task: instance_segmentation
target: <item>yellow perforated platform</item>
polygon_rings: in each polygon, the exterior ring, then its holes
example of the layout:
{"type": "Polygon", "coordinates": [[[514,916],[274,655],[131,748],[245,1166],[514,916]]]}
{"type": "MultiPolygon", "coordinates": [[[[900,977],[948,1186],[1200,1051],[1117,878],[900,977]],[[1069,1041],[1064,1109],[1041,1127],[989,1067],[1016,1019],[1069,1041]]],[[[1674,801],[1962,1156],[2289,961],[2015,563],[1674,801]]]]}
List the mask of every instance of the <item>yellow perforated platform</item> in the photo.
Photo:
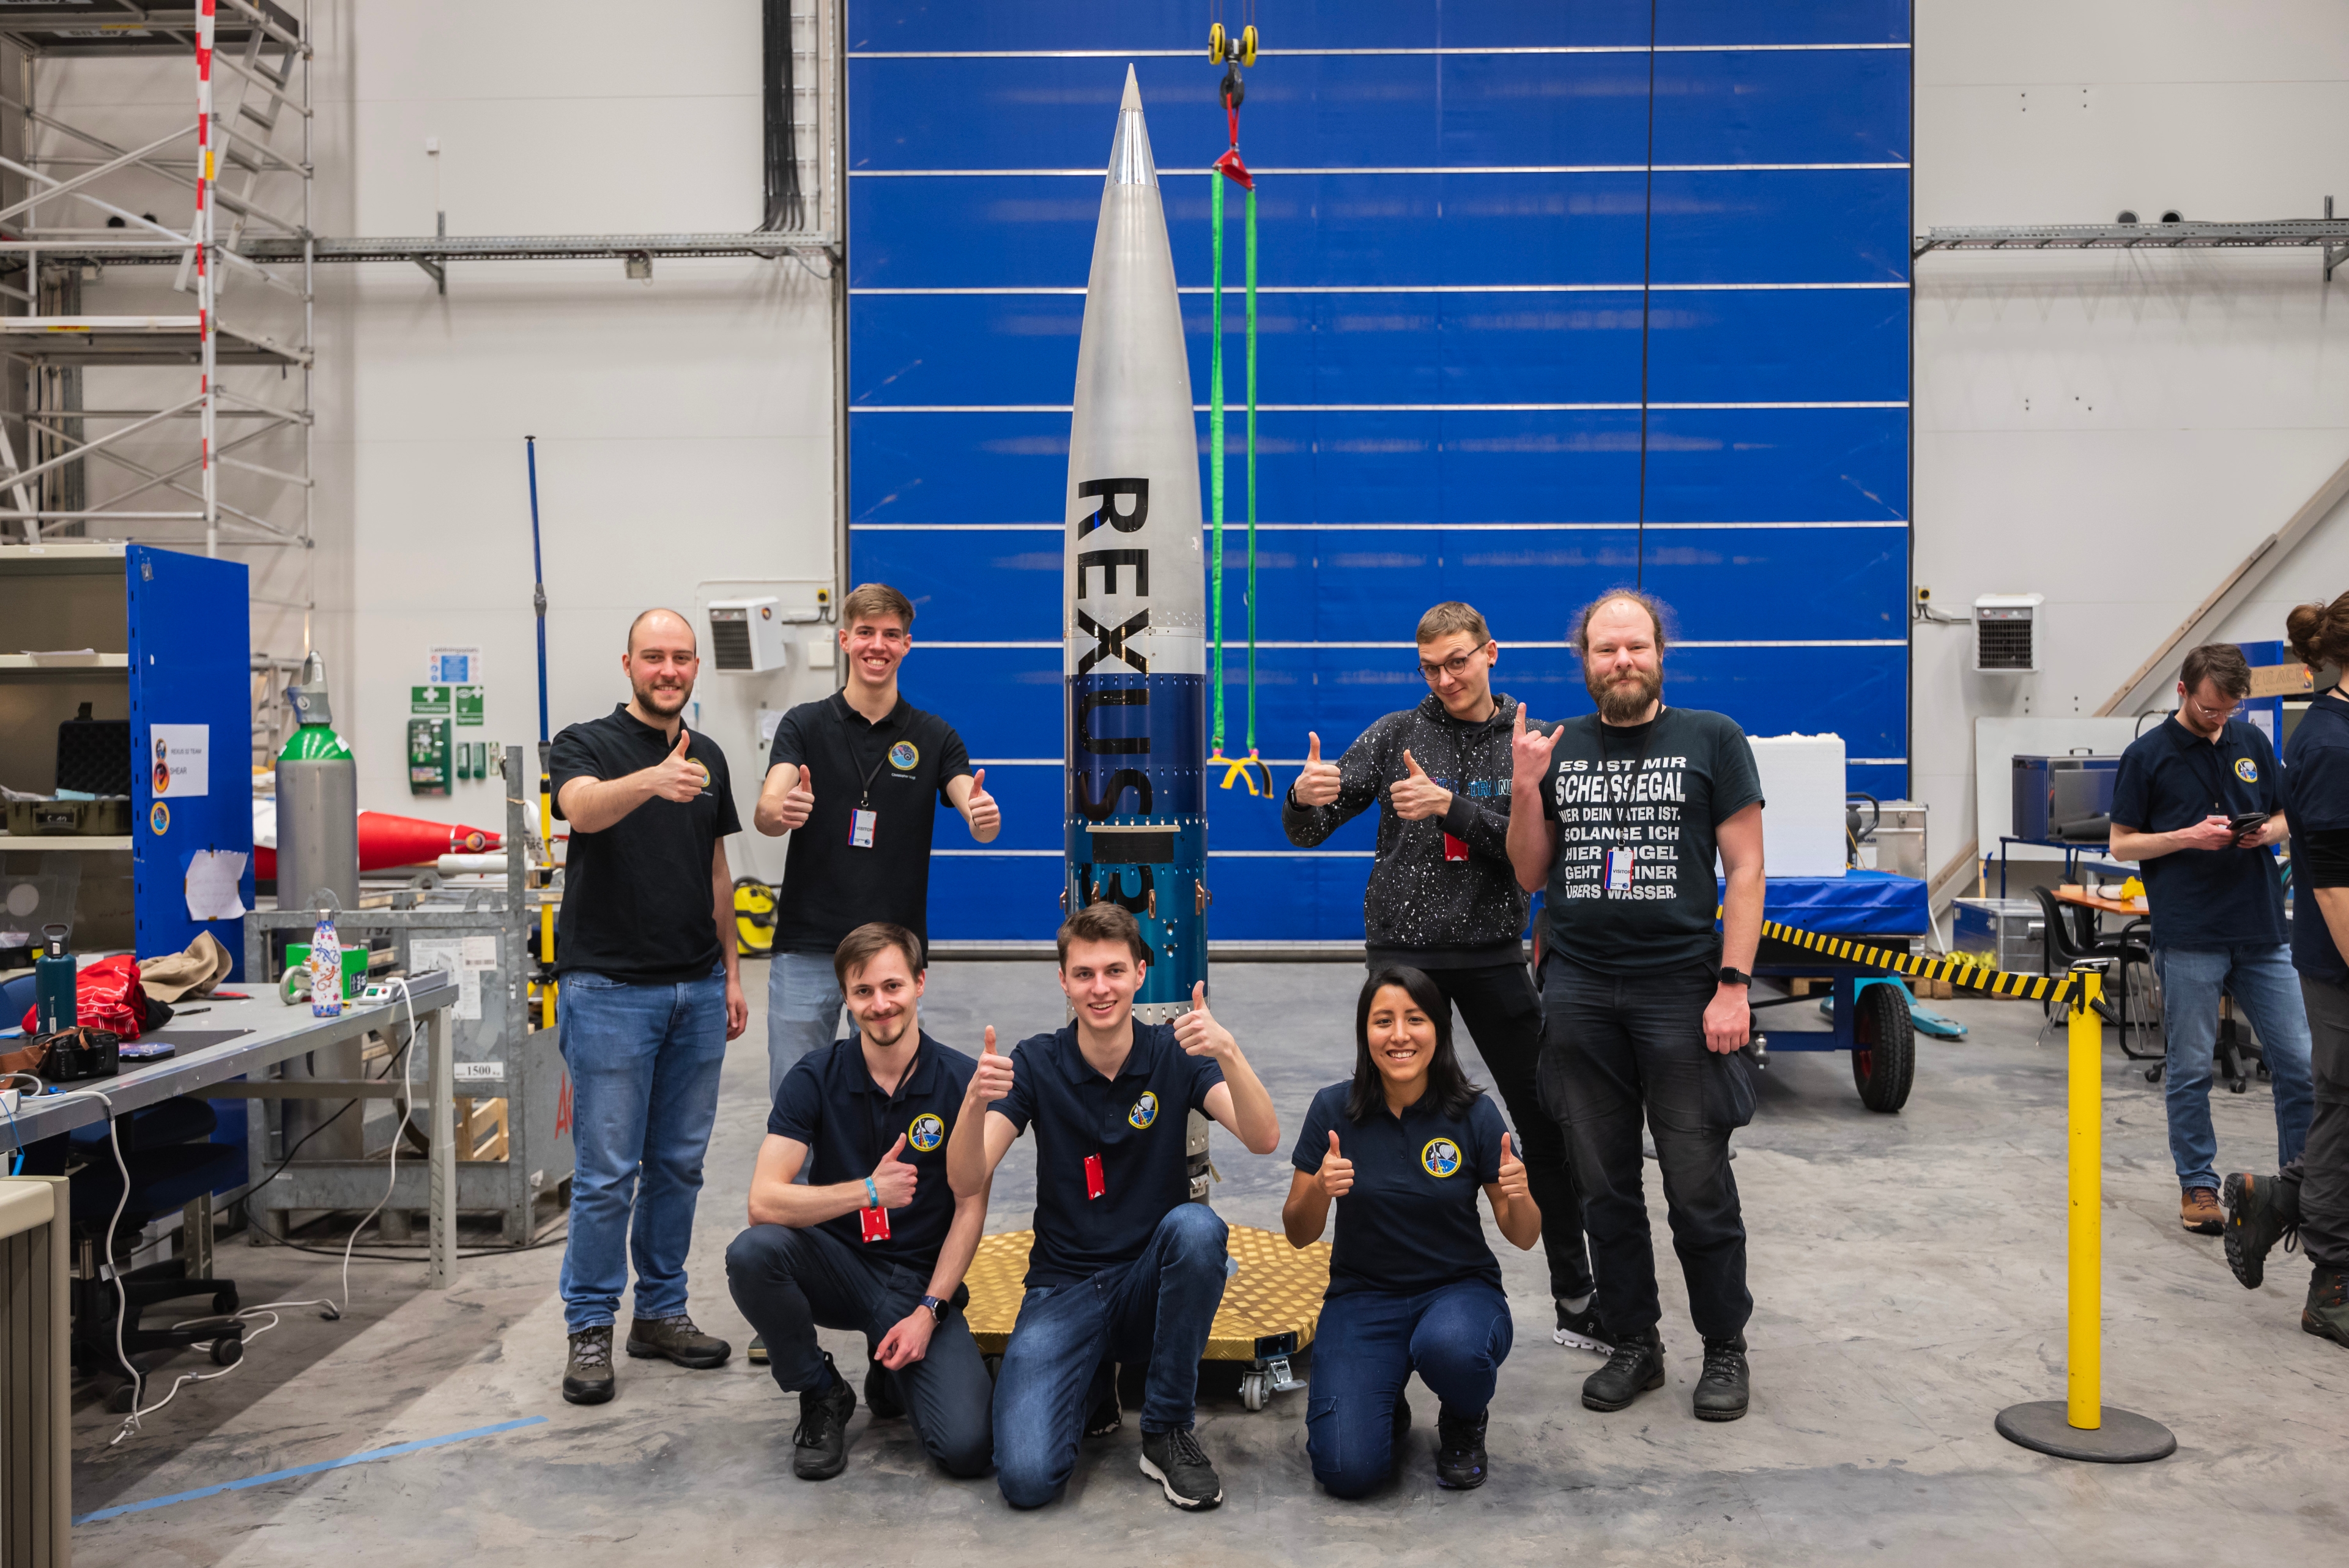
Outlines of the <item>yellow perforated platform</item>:
{"type": "MultiPolygon", "coordinates": [[[[1259,1358],[1258,1341],[1294,1334],[1293,1349],[1300,1350],[1313,1342],[1329,1278],[1330,1243],[1319,1241],[1300,1250],[1291,1247],[1285,1237],[1260,1229],[1232,1226],[1226,1250],[1236,1265],[1212,1327],[1206,1355],[1207,1360],[1253,1362],[1259,1358]]],[[[1033,1231],[1022,1231],[983,1237],[965,1280],[970,1293],[965,1319],[984,1354],[1001,1355],[1018,1316],[1033,1231]]]]}

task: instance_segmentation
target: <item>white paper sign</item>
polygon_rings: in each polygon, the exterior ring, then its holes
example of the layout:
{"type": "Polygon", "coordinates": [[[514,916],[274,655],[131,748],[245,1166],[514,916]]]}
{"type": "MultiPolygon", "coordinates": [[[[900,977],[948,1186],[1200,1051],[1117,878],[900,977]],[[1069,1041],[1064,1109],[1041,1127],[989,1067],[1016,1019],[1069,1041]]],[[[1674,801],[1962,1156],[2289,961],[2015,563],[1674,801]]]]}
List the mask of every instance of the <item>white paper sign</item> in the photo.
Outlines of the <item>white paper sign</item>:
{"type": "Polygon", "coordinates": [[[452,1063],[452,1077],[459,1082],[480,1081],[502,1082],[505,1079],[504,1064],[501,1062],[452,1063]]]}
{"type": "Polygon", "coordinates": [[[208,794],[209,753],[209,726],[205,724],[176,724],[156,723],[150,725],[150,766],[153,799],[160,801],[199,797],[208,794]]]}
{"type": "Polygon", "coordinates": [[[771,747],[776,732],[786,713],[785,710],[760,707],[756,711],[760,746],[763,749],[771,747]]]}
{"type": "Polygon", "coordinates": [[[468,935],[460,940],[460,962],[464,971],[495,971],[499,966],[499,939],[493,935],[468,935]]]}
{"type": "Polygon", "coordinates": [[[412,974],[436,971],[450,975],[457,981],[459,995],[452,1012],[456,1018],[473,1021],[481,1018],[480,981],[482,971],[464,963],[464,950],[468,940],[497,940],[494,937],[480,939],[412,939],[409,947],[409,969],[412,974]]]}
{"type": "Polygon", "coordinates": [[[185,878],[185,898],[190,919],[202,921],[241,919],[247,911],[242,901],[240,885],[247,857],[242,852],[203,851],[198,851],[191,858],[185,878]]]}
{"type": "Polygon", "coordinates": [[[427,683],[447,685],[477,685],[482,682],[482,655],[481,647],[436,646],[428,649],[427,683]]]}

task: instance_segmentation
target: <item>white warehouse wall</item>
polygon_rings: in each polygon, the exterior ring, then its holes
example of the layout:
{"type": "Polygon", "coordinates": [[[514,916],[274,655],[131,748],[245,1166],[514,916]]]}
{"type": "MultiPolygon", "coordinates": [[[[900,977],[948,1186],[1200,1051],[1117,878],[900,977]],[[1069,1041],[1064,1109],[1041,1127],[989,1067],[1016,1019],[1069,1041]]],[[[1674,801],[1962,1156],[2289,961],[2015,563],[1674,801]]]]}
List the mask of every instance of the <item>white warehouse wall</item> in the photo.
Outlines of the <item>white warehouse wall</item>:
{"type": "MultiPolygon", "coordinates": [[[[1915,265],[1914,576],[1940,607],[1961,611],[1981,592],[2044,593],[2047,654],[2038,675],[1986,677],[1971,673],[1968,628],[1918,626],[1912,680],[1912,787],[1932,808],[1931,863],[1940,867],[1974,836],[1973,718],[2092,714],[2261,539],[2280,526],[2349,456],[2349,267],[2328,288],[2313,249],[2270,253],[1930,254],[1915,265]]],[[[1917,6],[1915,225],[2112,222],[2122,209],[2210,220],[2317,217],[2329,192],[2349,212],[2349,15],[2333,0],[2240,0],[2222,7],[2182,0],[1920,0],[1917,6]]],[[[2275,639],[2290,603],[2349,591],[2349,522],[2328,517],[2222,629],[2231,639],[2275,639]]]]}
{"type": "MultiPolygon", "coordinates": [[[[832,317],[821,261],[659,260],[650,282],[626,281],[620,260],[454,265],[445,296],[413,265],[328,269],[320,315],[319,437],[321,646],[329,650],[338,723],[359,758],[362,806],[502,827],[497,784],[460,781],[447,799],[409,794],[404,747],[409,693],[433,645],[481,646],[487,665],[486,726],[454,737],[534,743],[537,731],[526,434],[537,437],[553,728],[607,711],[629,694],[618,664],[628,620],[652,604],[693,613],[698,583],[724,576],[830,582],[833,575],[832,317]]],[[[350,0],[318,6],[320,192],[347,192],[348,216],[326,232],[371,235],[432,233],[436,173],[425,139],[440,139],[439,196],[452,234],[748,232],[761,217],[760,8],[742,0],[672,0],[649,31],[642,8],[603,1],[477,5],[450,0],[350,0]]],[[[761,774],[752,711],[826,693],[832,673],[801,664],[780,677],[702,676],[702,723],[727,749],[746,826],[761,774]]],[[[738,868],[781,876],[779,844],[747,833],[733,850],[738,868]]]]}

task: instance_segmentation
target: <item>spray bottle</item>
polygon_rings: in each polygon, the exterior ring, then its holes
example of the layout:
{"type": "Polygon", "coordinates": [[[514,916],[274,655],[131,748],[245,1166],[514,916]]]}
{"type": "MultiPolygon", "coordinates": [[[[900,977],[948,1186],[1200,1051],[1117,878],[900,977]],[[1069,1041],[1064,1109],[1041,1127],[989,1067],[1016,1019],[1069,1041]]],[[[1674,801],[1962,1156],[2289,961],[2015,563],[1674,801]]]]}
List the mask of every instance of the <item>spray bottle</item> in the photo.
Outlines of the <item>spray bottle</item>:
{"type": "Polygon", "coordinates": [[[309,950],[308,965],[313,1015],[316,1017],[336,1017],[343,1012],[343,967],[340,945],[329,909],[321,909],[309,950]]]}

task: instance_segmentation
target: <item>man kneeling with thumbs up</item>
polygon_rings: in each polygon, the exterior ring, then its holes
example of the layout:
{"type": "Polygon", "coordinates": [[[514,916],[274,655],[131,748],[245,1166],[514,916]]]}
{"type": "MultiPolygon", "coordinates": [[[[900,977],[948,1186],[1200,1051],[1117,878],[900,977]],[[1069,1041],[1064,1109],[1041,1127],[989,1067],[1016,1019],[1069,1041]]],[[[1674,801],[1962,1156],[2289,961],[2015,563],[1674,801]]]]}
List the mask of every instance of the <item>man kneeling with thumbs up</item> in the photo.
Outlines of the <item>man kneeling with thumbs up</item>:
{"type": "Polygon", "coordinates": [[[762,1337],[777,1386],[802,1397],[793,1469],[802,1480],[823,1480],[842,1473],[855,1395],[815,1340],[818,1326],[864,1332],[873,1356],[864,1388],[875,1417],[903,1409],[935,1463],[957,1478],[983,1475],[990,1464],[989,1377],[959,1309],[962,1281],[985,1224],[988,1182],[958,1197],[946,1179],[946,1143],[960,1117],[976,1063],[920,1030],[917,1005],[924,988],[921,944],[907,929],[874,922],[851,931],[833,955],[839,981],[860,1033],[798,1060],[777,1093],[748,1197],[750,1225],[727,1250],[727,1272],[736,1303],[762,1337]],[[807,1183],[794,1180],[812,1157],[807,1183]]]}
{"type": "Polygon", "coordinates": [[[1197,1371],[1227,1277],[1226,1226],[1206,1205],[1188,1202],[1186,1115],[1202,1110],[1258,1155],[1275,1150],[1279,1126],[1268,1095],[1229,1033],[1206,1011],[1204,985],[1195,988],[1192,1010],[1171,1025],[1136,1023],[1133,1012],[1150,952],[1130,911],[1099,902],[1071,914],[1058,933],[1061,986],[1076,1013],[1070,1025],[1021,1042],[1009,1058],[996,1054],[991,1027],[948,1145],[947,1175],[957,1194],[981,1194],[1009,1146],[1032,1124],[1037,1142],[1037,1195],[1027,1290],[994,1386],[998,1485],[1014,1508],[1037,1508],[1054,1499],[1074,1468],[1081,1438],[1114,1429],[1119,1420],[1111,1364],[1147,1364],[1141,1467],[1178,1509],[1211,1509],[1222,1501],[1220,1480],[1192,1432],[1197,1371]]]}

